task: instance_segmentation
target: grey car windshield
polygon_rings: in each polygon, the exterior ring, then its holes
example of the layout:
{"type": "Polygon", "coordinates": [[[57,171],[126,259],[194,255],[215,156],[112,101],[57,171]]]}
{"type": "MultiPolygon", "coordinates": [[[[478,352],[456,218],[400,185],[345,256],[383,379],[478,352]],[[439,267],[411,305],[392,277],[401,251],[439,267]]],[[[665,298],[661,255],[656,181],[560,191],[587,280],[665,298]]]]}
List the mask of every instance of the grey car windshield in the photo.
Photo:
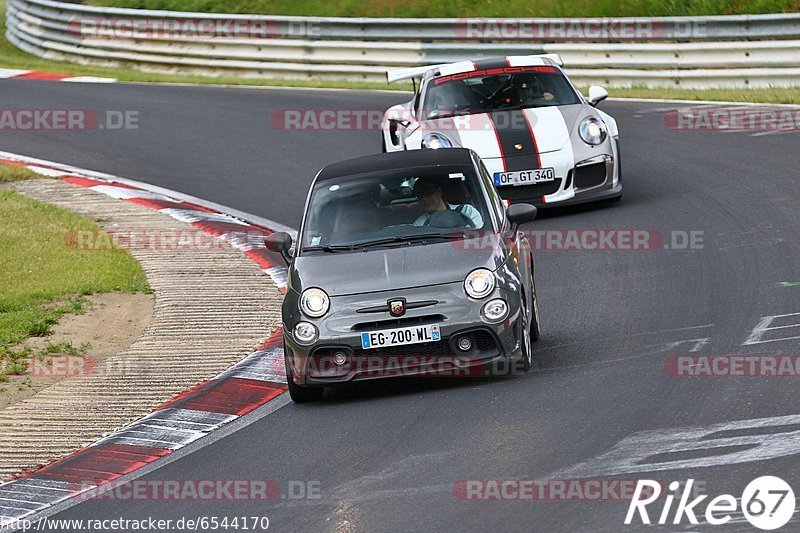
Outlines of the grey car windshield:
{"type": "MultiPolygon", "coordinates": [[[[468,77],[458,78],[454,76],[430,80],[423,103],[423,116],[429,119],[468,114],[483,113],[496,110],[568,105],[580,102],[578,96],[564,75],[553,67],[518,67],[516,73],[486,74],[493,70],[470,73],[468,77]]],[[[500,71],[513,69],[492,69],[500,71]]]]}
{"type": "Polygon", "coordinates": [[[321,180],[316,183],[312,192],[302,235],[301,252],[312,251],[328,252],[357,247],[405,245],[410,242],[425,242],[460,238],[472,231],[492,228],[478,176],[471,166],[439,166],[396,170],[321,180]]]}

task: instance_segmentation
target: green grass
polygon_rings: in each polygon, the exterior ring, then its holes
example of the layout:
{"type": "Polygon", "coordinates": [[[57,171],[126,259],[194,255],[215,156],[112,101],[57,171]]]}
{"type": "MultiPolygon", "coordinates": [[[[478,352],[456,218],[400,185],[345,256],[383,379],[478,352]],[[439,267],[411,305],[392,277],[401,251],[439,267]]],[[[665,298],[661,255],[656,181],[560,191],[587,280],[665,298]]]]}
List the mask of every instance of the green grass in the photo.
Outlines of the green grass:
{"type": "Polygon", "coordinates": [[[800,10],[800,3],[796,0],[585,0],[581,2],[570,0],[454,0],[435,2],[428,0],[407,0],[401,3],[394,0],[341,0],[334,2],[327,0],[234,0],[87,0],[86,4],[122,7],[224,13],[247,13],[316,16],[419,17],[595,17],[707,15],[726,14],[793,12],[800,10]]]}
{"type": "MultiPolygon", "coordinates": [[[[25,351],[12,352],[10,348],[31,336],[45,335],[61,316],[68,313],[79,313],[83,311],[86,295],[116,291],[132,293],[150,291],[142,267],[126,252],[120,248],[103,250],[79,250],[69,246],[67,236],[74,230],[98,231],[97,226],[90,220],[60,208],[33,200],[8,190],[0,190],[0,271],[0,354],[12,367],[9,373],[17,373],[22,368],[13,366],[22,360],[25,351]]],[[[60,345],[52,345],[48,351],[70,348],[60,345]]]]}
{"type": "Polygon", "coordinates": [[[0,164],[0,182],[7,182],[41,178],[43,177],[42,175],[35,173],[24,167],[6,164],[0,164]]]}
{"type": "Polygon", "coordinates": [[[652,89],[641,87],[634,87],[630,88],[608,88],[611,98],[647,98],[685,100],[701,100],[784,104],[800,104],[800,87],[782,88],[748,89],[716,89],[702,90],[671,88],[652,89]]]}
{"type": "Polygon", "coordinates": [[[70,342],[62,342],[52,343],[48,342],[38,355],[41,357],[66,355],[69,356],[84,356],[88,350],[92,346],[88,343],[82,343],[80,346],[76,347],[70,342]]]}

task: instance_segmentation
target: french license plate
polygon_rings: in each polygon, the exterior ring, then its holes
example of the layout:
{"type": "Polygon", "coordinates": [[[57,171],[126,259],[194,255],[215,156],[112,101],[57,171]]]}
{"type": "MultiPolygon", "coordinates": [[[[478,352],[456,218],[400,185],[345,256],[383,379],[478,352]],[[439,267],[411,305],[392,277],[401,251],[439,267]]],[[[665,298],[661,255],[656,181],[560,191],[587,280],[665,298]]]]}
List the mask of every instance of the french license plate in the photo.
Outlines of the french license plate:
{"type": "Polygon", "coordinates": [[[541,183],[555,181],[554,167],[545,168],[519,171],[499,172],[494,172],[494,181],[496,186],[517,186],[541,183]]]}
{"type": "Polygon", "coordinates": [[[424,326],[417,326],[367,332],[361,333],[362,349],[369,349],[428,342],[441,341],[440,325],[436,324],[424,326]]]}

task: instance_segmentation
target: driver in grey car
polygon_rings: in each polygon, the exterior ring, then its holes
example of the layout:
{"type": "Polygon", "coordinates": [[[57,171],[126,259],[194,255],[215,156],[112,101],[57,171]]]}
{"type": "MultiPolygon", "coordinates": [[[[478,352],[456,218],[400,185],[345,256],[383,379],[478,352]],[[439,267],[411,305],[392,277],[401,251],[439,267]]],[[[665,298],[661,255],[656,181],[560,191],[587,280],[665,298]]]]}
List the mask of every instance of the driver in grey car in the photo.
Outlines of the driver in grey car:
{"type": "Polygon", "coordinates": [[[474,229],[478,229],[483,227],[483,222],[482,217],[478,210],[472,205],[468,203],[452,205],[446,202],[443,198],[441,185],[429,179],[421,178],[416,180],[413,187],[413,191],[419,202],[426,212],[418,217],[414,222],[414,226],[427,226],[430,222],[432,217],[438,212],[450,210],[460,213],[470,221],[470,226],[474,229]]]}

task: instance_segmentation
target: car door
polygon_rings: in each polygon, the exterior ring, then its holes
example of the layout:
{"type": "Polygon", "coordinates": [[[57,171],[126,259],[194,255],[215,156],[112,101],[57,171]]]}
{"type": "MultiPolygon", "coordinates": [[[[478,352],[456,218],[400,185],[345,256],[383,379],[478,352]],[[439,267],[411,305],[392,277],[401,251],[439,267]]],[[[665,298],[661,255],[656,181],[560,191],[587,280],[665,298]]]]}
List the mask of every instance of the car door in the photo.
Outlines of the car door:
{"type": "Polygon", "coordinates": [[[526,294],[531,305],[533,294],[533,285],[534,266],[532,262],[531,246],[523,229],[512,233],[510,224],[507,219],[505,202],[500,196],[489,173],[481,159],[475,155],[479,167],[482,180],[486,189],[503,238],[509,244],[509,260],[514,261],[517,265],[526,294]]]}

